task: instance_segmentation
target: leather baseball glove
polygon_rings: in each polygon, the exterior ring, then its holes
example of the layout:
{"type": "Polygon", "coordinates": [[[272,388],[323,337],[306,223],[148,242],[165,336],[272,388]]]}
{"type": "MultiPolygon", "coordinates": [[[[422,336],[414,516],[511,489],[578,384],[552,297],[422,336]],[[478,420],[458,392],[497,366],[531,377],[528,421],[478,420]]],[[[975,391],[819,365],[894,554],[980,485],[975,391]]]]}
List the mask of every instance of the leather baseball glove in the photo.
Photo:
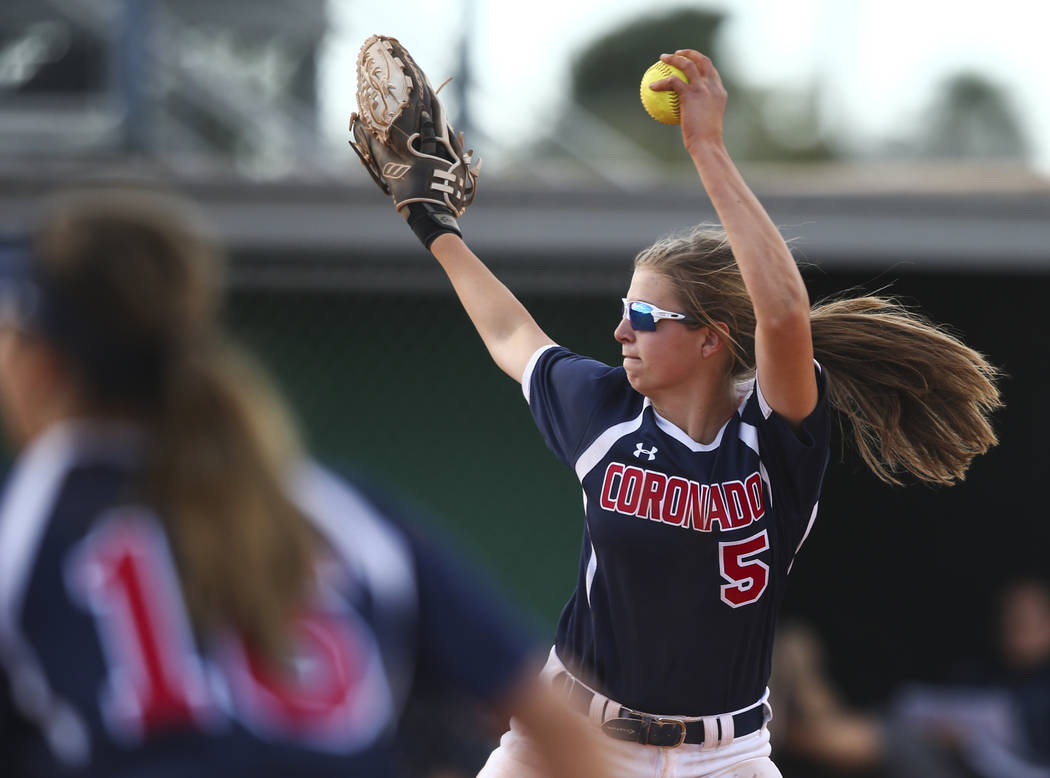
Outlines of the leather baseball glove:
{"type": "Polygon", "coordinates": [[[474,199],[480,166],[472,151],[464,151],[462,134],[456,135],[448,121],[435,91],[409,53],[395,38],[373,35],[364,42],[357,58],[357,99],[359,112],[352,113],[349,128],[353,138],[349,143],[382,191],[392,196],[395,206],[427,248],[438,235],[447,232],[461,234],[456,217],[461,215],[474,199]]]}

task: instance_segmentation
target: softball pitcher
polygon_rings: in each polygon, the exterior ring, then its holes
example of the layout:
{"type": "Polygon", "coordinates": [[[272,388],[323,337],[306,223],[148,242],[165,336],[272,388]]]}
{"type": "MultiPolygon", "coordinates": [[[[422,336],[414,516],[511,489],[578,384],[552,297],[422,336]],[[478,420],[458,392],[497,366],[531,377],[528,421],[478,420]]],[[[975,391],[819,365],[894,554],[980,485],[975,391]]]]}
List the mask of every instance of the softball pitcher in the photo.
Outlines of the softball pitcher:
{"type": "MultiPolygon", "coordinates": [[[[680,99],[683,142],[721,221],[721,228],[697,228],[657,242],[639,254],[612,335],[621,346],[622,364],[606,365],[553,343],[513,295],[466,246],[456,220],[476,190],[476,165],[431,104],[417,114],[425,117],[399,148],[394,125],[383,144],[362,115],[355,124],[356,147],[415,232],[438,260],[496,364],[518,382],[549,449],[575,472],[584,493],[583,539],[576,587],[562,614],[544,675],[605,737],[605,748],[623,776],[779,776],[769,757],[767,685],[775,620],[793,561],[814,523],[828,456],[832,410],[843,411],[864,459],[880,478],[896,483],[902,470],[929,482],[950,483],[963,477],[971,458],[996,442],[986,415],[999,404],[995,370],[978,354],[930,323],[882,298],[845,299],[812,308],[799,270],[783,238],[726,153],[722,133],[727,94],[710,59],[692,49],[660,57],[686,74],[688,83],[673,76],[654,83],[655,90],[674,90],[680,99]],[[383,170],[400,172],[407,165],[425,185],[413,192],[413,174],[383,180],[383,170]]],[[[482,771],[482,778],[538,776],[535,741],[514,722],[482,771]]],[[[399,46],[395,62],[412,62],[399,46]]]]}

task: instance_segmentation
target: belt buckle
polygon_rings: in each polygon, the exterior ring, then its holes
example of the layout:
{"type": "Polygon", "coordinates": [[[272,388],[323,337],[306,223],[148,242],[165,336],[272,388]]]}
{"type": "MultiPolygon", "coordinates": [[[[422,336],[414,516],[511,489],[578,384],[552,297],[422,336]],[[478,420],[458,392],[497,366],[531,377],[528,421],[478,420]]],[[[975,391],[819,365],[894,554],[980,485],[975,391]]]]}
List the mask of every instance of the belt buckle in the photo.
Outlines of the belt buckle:
{"type": "Polygon", "coordinates": [[[655,745],[659,747],[676,748],[683,744],[686,734],[686,723],[680,719],[666,718],[654,718],[650,726],[647,735],[647,740],[649,745],[655,745]],[[663,728],[674,725],[678,727],[677,738],[677,742],[653,742],[652,736],[654,732],[654,728],[659,727],[660,734],[664,734],[666,730],[663,728]]]}

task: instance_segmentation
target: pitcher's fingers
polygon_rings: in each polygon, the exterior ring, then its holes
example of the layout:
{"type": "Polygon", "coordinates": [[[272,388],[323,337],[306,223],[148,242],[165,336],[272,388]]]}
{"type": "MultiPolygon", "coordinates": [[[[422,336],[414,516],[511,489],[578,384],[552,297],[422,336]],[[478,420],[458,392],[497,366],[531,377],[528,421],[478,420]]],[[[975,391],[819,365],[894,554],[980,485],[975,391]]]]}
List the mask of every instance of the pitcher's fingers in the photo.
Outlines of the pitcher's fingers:
{"type": "Polygon", "coordinates": [[[680,49],[675,52],[676,56],[684,57],[694,63],[700,73],[711,78],[720,84],[721,80],[720,75],[710,58],[700,52],[693,49],[680,49]]]}
{"type": "Polygon", "coordinates": [[[675,55],[685,57],[694,62],[702,72],[713,65],[709,57],[694,49],[679,49],[674,52],[675,55]]]}
{"type": "Polygon", "coordinates": [[[680,96],[689,86],[677,76],[672,75],[649,83],[649,88],[654,91],[658,92],[667,91],[675,91],[680,96]]]}
{"type": "Polygon", "coordinates": [[[702,69],[698,68],[694,61],[686,57],[676,54],[662,54],[660,58],[662,62],[675,67],[682,71],[690,82],[696,82],[702,77],[703,73],[702,69]]]}

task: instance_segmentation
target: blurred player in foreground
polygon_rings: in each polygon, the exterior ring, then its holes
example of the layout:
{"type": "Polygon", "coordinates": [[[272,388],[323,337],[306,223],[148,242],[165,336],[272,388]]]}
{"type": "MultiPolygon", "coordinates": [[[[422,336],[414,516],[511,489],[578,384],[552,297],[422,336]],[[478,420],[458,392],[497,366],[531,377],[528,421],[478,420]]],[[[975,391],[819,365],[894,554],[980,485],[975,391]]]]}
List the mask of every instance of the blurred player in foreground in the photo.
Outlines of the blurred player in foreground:
{"type": "Polygon", "coordinates": [[[384,499],[340,479],[300,453],[284,410],[260,371],[222,335],[217,323],[219,259],[182,206],[144,193],[92,192],[64,198],[49,212],[28,250],[7,252],[0,340],[0,399],[7,430],[20,451],[0,503],[0,774],[16,776],[383,776],[397,774],[391,740],[415,677],[443,680],[525,723],[543,746],[545,768],[566,778],[601,775],[577,719],[536,677],[523,640],[489,601],[484,586],[400,522],[384,499]]]}
{"type": "MultiPolygon", "coordinates": [[[[986,415],[1000,404],[994,370],[980,355],[913,313],[880,298],[846,299],[812,308],[802,278],[786,243],[727,155],[721,132],[727,96],[711,60],[691,49],[660,58],[686,73],[690,83],[671,76],[652,87],[678,93],[683,140],[723,226],[660,241],[639,254],[614,335],[622,350],[623,364],[614,368],[555,345],[512,294],[467,247],[454,217],[472,200],[477,168],[469,151],[460,155],[432,99],[409,100],[399,117],[420,116],[416,135],[397,118],[381,123],[375,119],[392,98],[415,91],[421,76],[413,72],[410,89],[388,74],[416,67],[395,41],[367,42],[359,66],[363,114],[352,123],[357,152],[443,268],[496,364],[519,383],[547,445],[581,480],[586,517],[577,588],[563,612],[545,675],[607,737],[604,746],[624,776],[732,776],[759,778],[781,775],[769,757],[767,689],[775,619],[794,557],[813,525],[828,455],[832,407],[845,415],[867,464],[883,479],[894,483],[902,469],[935,484],[961,479],[973,457],[996,442],[986,415]]],[[[492,778],[542,776],[534,761],[539,743],[514,721],[480,775],[492,778]]]]}

